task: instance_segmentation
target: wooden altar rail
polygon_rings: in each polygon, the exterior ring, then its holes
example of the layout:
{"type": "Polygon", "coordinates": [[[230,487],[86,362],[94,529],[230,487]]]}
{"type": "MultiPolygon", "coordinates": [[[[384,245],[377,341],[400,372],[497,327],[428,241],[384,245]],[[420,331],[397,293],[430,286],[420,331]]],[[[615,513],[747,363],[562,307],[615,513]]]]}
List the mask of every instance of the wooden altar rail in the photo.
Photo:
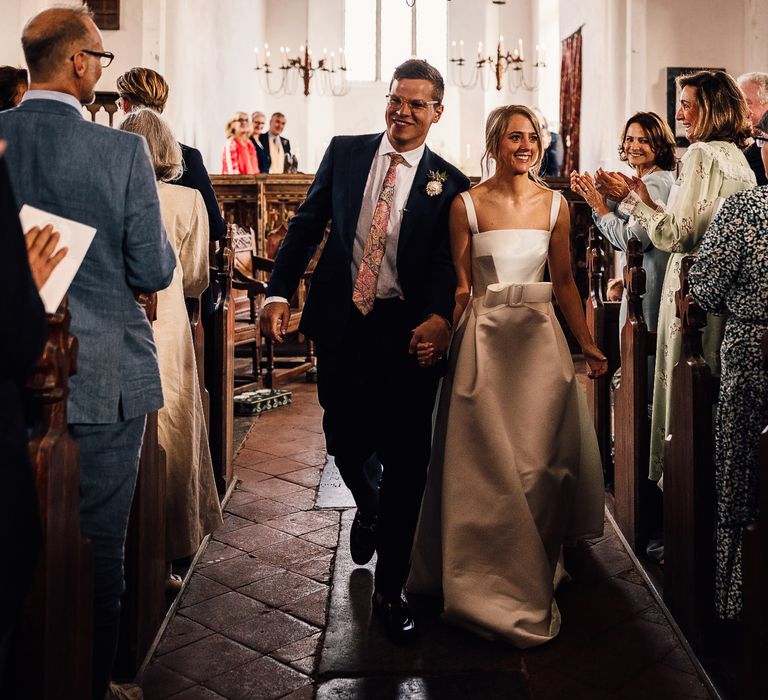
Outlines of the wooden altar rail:
{"type": "MultiPolygon", "coordinates": [[[[759,482],[760,486],[758,519],[745,527],[743,543],[743,586],[744,606],[745,696],[746,700],[762,700],[768,696],[768,674],[765,669],[765,661],[768,656],[768,425],[760,435],[760,453],[759,482]]],[[[762,348],[764,367],[768,372],[768,331],[763,335],[762,348]]]]}
{"type": "Polygon", "coordinates": [[[48,316],[49,335],[43,354],[27,382],[27,387],[40,404],[41,414],[29,444],[30,459],[34,469],[43,534],[43,547],[32,592],[25,607],[22,636],[14,663],[22,669],[20,675],[24,680],[24,698],[43,699],[81,700],[91,695],[91,661],[93,617],[93,560],[90,543],[80,533],[79,454],[77,445],[69,435],[66,414],[69,377],[76,372],[77,340],[69,334],[70,313],[65,299],[55,314],[48,316]]]}
{"type": "Polygon", "coordinates": [[[604,290],[606,281],[606,252],[610,249],[598,228],[593,225],[589,230],[587,257],[589,276],[589,293],[586,305],[586,315],[587,325],[597,346],[601,349],[608,359],[608,372],[601,378],[590,381],[587,385],[587,401],[597,435],[603,468],[607,481],[613,481],[613,463],[611,437],[610,381],[620,362],[618,337],[619,333],[618,327],[620,302],[609,302],[604,300],[604,290]]]}

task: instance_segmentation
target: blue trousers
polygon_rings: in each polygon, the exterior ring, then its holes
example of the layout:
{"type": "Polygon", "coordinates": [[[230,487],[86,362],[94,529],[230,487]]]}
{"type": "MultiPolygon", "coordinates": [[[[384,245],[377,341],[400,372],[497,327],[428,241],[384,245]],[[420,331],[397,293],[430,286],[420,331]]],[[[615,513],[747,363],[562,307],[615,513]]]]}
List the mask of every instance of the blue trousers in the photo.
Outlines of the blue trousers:
{"type": "Polygon", "coordinates": [[[124,548],[130,511],[138,472],[138,464],[146,420],[146,416],[142,416],[111,424],[69,424],[70,434],[78,441],[80,452],[80,516],[82,533],[91,540],[94,554],[94,637],[93,660],[93,700],[102,700],[109,684],[119,636],[120,599],[125,589],[124,576],[124,548]]]}

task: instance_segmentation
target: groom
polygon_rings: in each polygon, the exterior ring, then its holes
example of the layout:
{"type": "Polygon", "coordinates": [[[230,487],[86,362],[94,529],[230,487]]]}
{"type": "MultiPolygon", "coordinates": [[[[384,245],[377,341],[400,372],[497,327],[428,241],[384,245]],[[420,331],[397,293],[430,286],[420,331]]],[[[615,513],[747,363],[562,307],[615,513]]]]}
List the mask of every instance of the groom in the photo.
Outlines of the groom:
{"type": "Polygon", "coordinates": [[[446,352],[450,337],[456,280],[449,246],[448,213],[453,196],[469,187],[465,175],[424,146],[429,129],[442,116],[444,83],[441,73],[424,61],[412,59],[395,68],[385,107],[386,132],[373,135],[333,137],[306,197],[290,224],[276,259],[261,320],[262,332],[280,342],[289,319],[289,300],[331,220],[330,234],[312,276],[311,287],[302,315],[301,331],[315,341],[318,361],[318,398],[324,410],[323,425],[327,446],[358,506],[350,537],[352,559],[365,565],[377,550],[373,607],[395,641],[411,637],[416,627],[401,593],[408,571],[410,553],[430,456],[431,417],[439,377],[436,370],[420,366],[415,354],[416,342],[432,342],[439,356],[446,352]],[[370,483],[365,464],[378,458],[384,468],[381,483],[370,483]]]}

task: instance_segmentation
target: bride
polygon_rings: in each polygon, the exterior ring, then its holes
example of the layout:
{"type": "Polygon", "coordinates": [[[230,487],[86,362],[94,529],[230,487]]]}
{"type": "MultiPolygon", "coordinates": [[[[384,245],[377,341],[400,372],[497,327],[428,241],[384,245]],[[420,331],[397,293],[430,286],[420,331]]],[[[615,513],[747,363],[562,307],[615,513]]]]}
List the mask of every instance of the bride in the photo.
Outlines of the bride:
{"type": "MultiPolygon", "coordinates": [[[[542,158],[540,125],[528,107],[513,105],[494,110],[487,119],[485,160],[495,159],[495,175],[453,201],[450,214],[451,247],[458,280],[454,318],[456,329],[438,407],[431,464],[413,551],[408,592],[443,595],[445,619],[489,638],[505,638],[521,648],[542,644],[556,636],[561,623],[553,589],[564,573],[558,563],[563,542],[601,535],[603,524],[603,482],[598,446],[566,342],[551,305],[552,291],[584,354],[592,379],[607,372],[607,360],[591,339],[571,270],[569,213],[564,197],[544,186],[535,175],[542,158]],[[552,283],[542,281],[547,263],[552,283]]],[[[428,367],[440,359],[430,344],[421,344],[417,351],[420,363],[428,367]]]]}

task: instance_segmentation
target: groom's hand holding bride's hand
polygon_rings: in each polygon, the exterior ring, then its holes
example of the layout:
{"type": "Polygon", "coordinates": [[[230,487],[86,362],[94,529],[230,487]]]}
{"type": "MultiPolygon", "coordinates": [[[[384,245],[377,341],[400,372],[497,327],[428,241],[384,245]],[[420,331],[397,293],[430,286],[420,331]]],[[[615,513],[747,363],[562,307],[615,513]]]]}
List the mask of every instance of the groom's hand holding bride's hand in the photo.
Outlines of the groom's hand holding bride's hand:
{"type": "Polygon", "coordinates": [[[416,354],[420,367],[431,367],[444,357],[450,341],[450,328],[448,322],[438,314],[433,314],[414,329],[409,348],[409,354],[416,354]]]}

